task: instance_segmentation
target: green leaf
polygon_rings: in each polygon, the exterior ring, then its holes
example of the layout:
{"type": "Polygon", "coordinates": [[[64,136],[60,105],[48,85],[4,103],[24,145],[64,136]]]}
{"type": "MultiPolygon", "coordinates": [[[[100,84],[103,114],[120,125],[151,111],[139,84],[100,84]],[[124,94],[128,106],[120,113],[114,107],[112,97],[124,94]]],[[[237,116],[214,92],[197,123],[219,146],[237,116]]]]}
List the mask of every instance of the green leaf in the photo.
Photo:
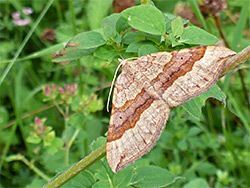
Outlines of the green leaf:
{"type": "Polygon", "coordinates": [[[111,60],[115,57],[120,55],[119,54],[112,46],[110,46],[104,45],[106,46],[102,46],[97,49],[94,53],[94,56],[99,58],[102,59],[107,60],[111,60]]]}
{"type": "Polygon", "coordinates": [[[210,45],[214,45],[217,41],[218,43],[218,38],[215,36],[211,34],[206,31],[199,28],[195,26],[189,26],[184,29],[184,33],[181,36],[179,42],[185,43],[188,44],[195,44],[210,45]]]}
{"type": "Polygon", "coordinates": [[[1,130],[0,133],[0,142],[5,144],[10,143],[8,144],[15,146],[13,145],[18,145],[20,143],[20,139],[17,134],[13,134],[11,130],[9,129],[3,129],[5,130],[1,130]]]}
{"type": "Polygon", "coordinates": [[[90,55],[94,53],[93,52],[97,49],[96,48],[88,49],[83,49],[69,48],[65,48],[59,53],[58,57],[52,60],[54,62],[59,62],[70,61],[78,59],[84,56],[90,55]]]}
{"type": "Polygon", "coordinates": [[[140,48],[138,53],[139,57],[149,54],[159,52],[159,49],[157,48],[153,45],[148,44],[146,45],[142,45],[140,48]]]}
{"type": "Polygon", "coordinates": [[[149,33],[155,35],[164,35],[166,27],[166,23],[165,18],[161,11],[157,9],[157,8],[150,5],[139,5],[141,6],[136,6],[129,8],[125,10],[121,13],[123,17],[127,19],[128,24],[132,27],[138,30],[149,33]]]}
{"type": "Polygon", "coordinates": [[[68,61],[80,58],[80,57],[92,54],[96,49],[98,47],[106,43],[106,41],[100,33],[92,31],[87,31],[89,32],[84,32],[77,35],[69,41],[65,48],[60,51],[57,58],[56,58],[51,61],[56,62],[68,61]]]}
{"type": "Polygon", "coordinates": [[[108,15],[109,9],[111,8],[113,1],[114,0],[92,0],[88,1],[88,4],[86,8],[87,13],[87,17],[89,25],[91,29],[92,30],[100,28],[101,24],[102,21],[104,17],[108,15]]]}
{"type": "Polygon", "coordinates": [[[188,144],[186,140],[184,139],[180,140],[178,143],[177,141],[177,146],[180,150],[185,151],[188,149],[188,144]]]}
{"type": "Polygon", "coordinates": [[[94,118],[96,119],[91,119],[86,121],[86,129],[85,127],[87,134],[87,144],[88,146],[92,143],[94,139],[98,138],[101,134],[103,130],[104,125],[101,122],[98,118],[94,118]]]}
{"type": "Polygon", "coordinates": [[[145,40],[154,42],[154,43],[159,45],[161,41],[161,36],[157,36],[145,33],[135,32],[131,32],[127,34],[126,34],[122,40],[122,43],[129,44],[130,44],[137,41],[137,42],[139,41],[143,41],[145,40]]]}
{"type": "Polygon", "coordinates": [[[85,113],[95,112],[103,109],[103,103],[102,99],[97,99],[96,95],[95,97],[94,95],[92,99],[91,97],[91,100],[84,110],[85,111],[87,112],[85,113]]]}
{"type": "Polygon", "coordinates": [[[91,144],[90,146],[92,151],[93,151],[100,147],[107,142],[107,137],[99,136],[101,137],[96,138],[91,144]]]}
{"type": "Polygon", "coordinates": [[[209,188],[209,186],[205,180],[201,178],[197,178],[191,181],[185,185],[184,184],[184,188],[192,188],[196,187],[203,188],[209,188]]]}
{"type": "Polygon", "coordinates": [[[130,44],[129,45],[126,50],[126,52],[134,52],[138,53],[138,52],[141,47],[141,46],[146,45],[152,45],[153,43],[149,41],[136,41],[130,44]]]}
{"type": "Polygon", "coordinates": [[[48,183],[46,180],[36,177],[31,181],[32,182],[24,187],[28,188],[41,187],[42,187],[48,183]]]}
{"type": "Polygon", "coordinates": [[[0,107],[0,131],[2,127],[3,124],[4,126],[7,122],[9,118],[8,112],[5,107],[1,106],[0,107]]]}
{"type": "Polygon", "coordinates": [[[198,127],[191,127],[188,132],[187,135],[187,137],[192,137],[197,135],[201,133],[202,131],[202,129],[198,127]]]}
{"type": "Polygon", "coordinates": [[[177,17],[171,21],[171,24],[172,32],[174,36],[175,37],[177,38],[181,36],[184,31],[184,27],[183,25],[182,18],[178,16],[179,17],[177,17]]]}
{"type": "Polygon", "coordinates": [[[115,37],[117,34],[116,28],[116,24],[118,20],[121,16],[120,14],[113,14],[103,19],[102,24],[101,24],[103,29],[103,33],[104,33],[106,40],[108,40],[115,37]]]}
{"type": "Polygon", "coordinates": [[[57,153],[59,149],[56,147],[52,145],[48,146],[46,146],[46,149],[49,154],[53,154],[57,153]]]}
{"type": "Polygon", "coordinates": [[[70,40],[66,46],[66,48],[86,49],[90,49],[98,47],[106,43],[106,41],[103,37],[99,32],[91,31],[86,31],[88,32],[84,32],[77,35],[70,40]]]}
{"type": "Polygon", "coordinates": [[[103,181],[108,181],[110,179],[109,174],[108,174],[106,169],[105,168],[103,164],[103,162],[101,162],[101,166],[99,167],[97,173],[96,171],[95,176],[98,180],[103,181]]]}
{"type": "Polygon", "coordinates": [[[55,131],[52,131],[50,132],[45,136],[44,141],[44,146],[50,146],[55,138],[55,131]]]}
{"type": "Polygon", "coordinates": [[[91,187],[96,188],[112,188],[112,187],[109,181],[107,180],[103,180],[99,181],[92,185],[94,186],[91,187]]]}
{"type": "Polygon", "coordinates": [[[48,153],[53,154],[54,154],[59,151],[59,150],[63,145],[64,143],[62,139],[60,138],[55,138],[52,142],[52,144],[47,147],[46,148],[48,152],[48,153]]]}
{"type": "Polygon", "coordinates": [[[187,102],[182,105],[181,106],[191,114],[195,118],[200,120],[200,118],[202,114],[201,108],[205,105],[205,101],[209,98],[214,98],[220,101],[224,104],[225,104],[226,96],[216,84],[214,86],[207,91],[202,94],[199,96],[195,98],[194,98],[187,102]]]}
{"type": "Polygon", "coordinates": [[[55,153],[56,154],[51,154],[47,152],[44,152],[41,158],[42,159],[42,163],[47,170],[54,173],[57,170],[62,168],[62,164],[64,164],[65,156],[65,151],[62,150],[55,153]]]}
{"type": "Polygon", "coordinates": [[[87,170],[85,170],[65,184],[65,185],[62,186],[62,188],[75,187],[80,187],[78,188],[83,187],[91,187],[95,182],[95,178],[93,174],[91,172],[87,170]]]}
{"type": "Polygon", "coordinates": [[[129,26],[126,19],[124,17],[120,16],[116,23],[116,29],[118,33],[121,33],[122,32],[129,27],[129,26]]]}
{"type": "Polygon", "coordinates": [[[30,143],[35,144],[39,144],[41,142],[41,138],[36,134],[32,135],[27,137],[27,142],[30,143]]]}
{"type": "Polygon", "coordinates": [[[181,43],[176,41],[175,37],[174,37],[173,33],[170,33],[169,35],[170,41],[171,39],[172,47],[173,47],[181,45],[184,45],[181,43]]]}
{"type": "Polygon", "coordinates": [[[139,166],[135,171],[136,173],[134,177],[132,182],[136,182],[132,185],[134,186],[139,187],[160,187],[167,186],[172,184],[178,179],[175,175],[171,173],[167,170],[156,166],[139,166]]]}
{"type": "Polygon", "coordinates": [[[64,43],[68,41],[74,36],[74,32],[72,26],[72,25],[67,24],[63,23],[61,24],[60,24],[58,28],[55,31],[56,37],[58,41],[59,42],[60,42],[64,43]]]}
{"type": "Polygon", "coordinates": [[[125,169],[120,171],[113,176],[113,182],[114,186],[118,188],[128,187],[130,186],[128,186],[130,182],[133,175],[133,170],[135,169],[131,168],[125,168],[125,169]]]}
{"type": "MultiPolygon", "coordinates": [[[[84,123],[85,123],[86,119],[86,118],[83,113],[84,112],[79,111],[81,112],[78,112],[72,116],[69,117],[68,122],[69,124],[75,128],[82,128],[84,123]]],[[[72,103],[71,107],[73,111],[78,111],[78,109],[74,109],[74,107],[72,103]]],[[[75,108],[77,108],[76,106],[75,108]]]]}
{"type": "Polygon", "coordinates": [[[206,162],[204,162],[202,163],[196,167],[196,169],[200,174],[205,175],[212,175],[216,174],[216,168],[212,163],[206,162]]]}

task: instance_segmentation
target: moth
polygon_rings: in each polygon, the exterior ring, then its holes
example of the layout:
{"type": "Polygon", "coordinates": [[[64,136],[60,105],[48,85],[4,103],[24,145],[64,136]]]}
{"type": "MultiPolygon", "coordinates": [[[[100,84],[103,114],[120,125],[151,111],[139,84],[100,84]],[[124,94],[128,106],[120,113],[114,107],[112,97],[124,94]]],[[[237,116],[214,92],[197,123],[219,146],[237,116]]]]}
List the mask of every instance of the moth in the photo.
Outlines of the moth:
{"type": "Polygon", "coordinates": [[[122,61],[122,71],[117,79],[113,93],[112,108],[106,147],[106,152],[107,160],[113,172],[117,172],[140,158],[154,147],[162,132],[169,117],[170,109],[178,106],[197,96],[206,91],[216,83],[225,67],[225,62],[237,53],[224,47],[210,46],[206,47],[197,47],[188,49],[184,49],[170,52],[159,52],[143,56],[133,61],[125,60],[122,61]]]}

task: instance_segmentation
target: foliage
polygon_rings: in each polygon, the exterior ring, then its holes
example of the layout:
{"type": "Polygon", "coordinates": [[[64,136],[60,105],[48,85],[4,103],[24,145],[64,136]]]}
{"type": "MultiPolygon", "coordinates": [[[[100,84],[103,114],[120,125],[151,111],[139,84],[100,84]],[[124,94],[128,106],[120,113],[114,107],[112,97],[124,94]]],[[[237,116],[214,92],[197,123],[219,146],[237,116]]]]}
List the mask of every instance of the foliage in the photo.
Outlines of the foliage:
{"type": "MultiPolygon", "coordinates": [[[[0,60],[0,140],[1,156],[0,160],[1,176],[0,187],[40,187],[46,184],[55,176],[63,172],[92,151],[105,143],[110,114],[104,108],[107,100],[109,89],[119,58],[130,58],[156,52],[176,50],[201,45],[214,45],[221,38],[232,49],[238,52],[250,44],[249,12],[246,7],[249,7],[249,1],[228,0],[228,10],[220,12],[220,16],[202,13],[195,1],[152,1],[148,4],[140,5],[129,8],[120,13],[113,13],[112,0],[61,1],[57,0],[42,14],[44,7],[53,1],[19,1],[0,1],[1,31],[0,60]],[[185,18],[173,14],[179,5],[191,7],[204,29],[185,18]],[[10,15],[16,11],[22,12],[23,7],[33,7],[33,14],[28,15],[21,13],[22,19],[30,19],[30,25],[20,26],[14,25],[10,15]],[[26,33],[35,29],[30,38],[25,39],[26,33]]],[[[238,72],[234,71],[221,80],[212,88],[200,96],[173,110],[167,125],[155,147],[141,159],[116,174],[111,171],[105,157],[101,159],[67,183],[62,187],[187,187],[250,187],[249,177],[250,139],[249,98],[250,82],[249,61],[238,72]],[[227,106],[225,107],[219,102],[208,98],[215,98],[227,106]]]]}

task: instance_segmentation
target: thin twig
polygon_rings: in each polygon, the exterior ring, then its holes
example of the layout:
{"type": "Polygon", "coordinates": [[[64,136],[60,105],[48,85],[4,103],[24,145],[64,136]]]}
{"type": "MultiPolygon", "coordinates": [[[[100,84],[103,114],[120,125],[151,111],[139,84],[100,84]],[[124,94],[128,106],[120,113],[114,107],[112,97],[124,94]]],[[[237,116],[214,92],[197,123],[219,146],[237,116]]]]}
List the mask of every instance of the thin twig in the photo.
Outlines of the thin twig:
{"type": "MultiPolygon", "coordinates": [[[[54,104],[50,104],[50,105],[45,106],[36,110],[32,112],[29,112],[25,114],[21,117],[22,119],[22,120],[34,115],[47,110],[53,107],[55,107],[55,106],[54,104]]],[[[5,125],[4,124],[4,129],[5,129],[11,126],[16,123],[16,120],[13,120],[11,121],[5,125]]],[[[58,103],[60,104],[63,102],[58,103]]]]}
{"type": "Polygon", "coordinates": [[[242,86],[245,99],[249,108],[250,108],[250,103],[248,99],[248,95],[249,97],[248,92],[248,91],[246,87],[246,85],[244,81],[244,76],[242,72],[242,70],[239,70],[237,71],[240,77],[241,82],[242,86]]]}
{"type": "Polygon", "coordinates": [[[229,48],[229,45],[222,30],[220,17],[219,16],[215,16],[216,24],[220,34],[220,36],[223,40],[225,44],[226,47],[229,48]]]}

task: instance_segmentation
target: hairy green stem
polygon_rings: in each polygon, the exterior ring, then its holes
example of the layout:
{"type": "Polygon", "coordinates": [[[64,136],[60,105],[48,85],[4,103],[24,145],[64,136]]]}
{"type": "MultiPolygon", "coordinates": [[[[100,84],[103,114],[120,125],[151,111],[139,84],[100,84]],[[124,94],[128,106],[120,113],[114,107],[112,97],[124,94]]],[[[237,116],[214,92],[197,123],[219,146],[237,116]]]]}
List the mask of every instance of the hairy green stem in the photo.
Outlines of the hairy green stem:
{"type": "Polygon", "coordinates": [[[106,152],[106,144],[103,145],[97,149],[81,160],[63,173],[56,178],[54,179],[46,185],[45,184],[44,188],[54,188],[62,186],[64,184],[76,176],[81,172],[93,164],[100,159],[105,156],[106,152]]]}
{"type": "Polygon", "coordinates": [[[225,67],[220,76],[221,77],[222,77],[232,70],[234,69],[245,62],[246,61],[250,59],[250,46],[247,47],[237,54],[228,60],[227,61],[225,64],[225,67]]]}

